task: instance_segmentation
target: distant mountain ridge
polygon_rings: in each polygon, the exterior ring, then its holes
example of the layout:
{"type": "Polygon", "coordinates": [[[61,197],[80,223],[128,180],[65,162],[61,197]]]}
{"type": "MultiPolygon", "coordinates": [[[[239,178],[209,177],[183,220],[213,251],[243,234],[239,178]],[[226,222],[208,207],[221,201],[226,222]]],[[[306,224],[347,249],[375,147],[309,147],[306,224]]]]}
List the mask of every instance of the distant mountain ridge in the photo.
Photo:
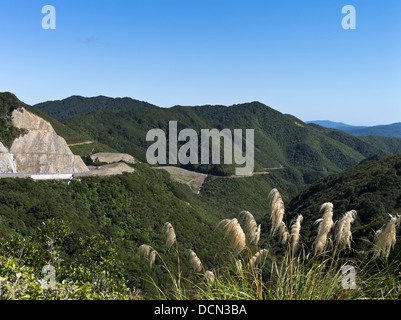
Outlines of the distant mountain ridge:
{"type": "MultiPolygon", "coordinates": [[[[334,134],[325,131],[323,127],[309,125],[294,116],[284,114],[259,102],[256,101],[228,106],[216,105],[194,106],[176,106],[169,108],[138,108],[131,110],[100,110],[66,119],[63,123],[91,140],[98,141],[115,149],[120,152],[131,154],[141,161],[146,161],[146,150],[152,144],[144,140],[149,129],[159,128],[167,132],[170,119],[178,122],[178,131],[187,128],[192,128],[199,134],[200,130],[205,128],[230,129],[254,129],[255,137],[255,171],[261,171],[265,168],[278,167],[283,166],[287,175],[285,178],[295,182],[299,186],[310,183],[331,172],[338,172],[355,165],[367,157],[377,154],[383,156],[391,155],[393,149],[401,148],[401,140],[393,141],[394,146],[389,147],[385,150],[359,138],[344,133],[340,134],[334,134]]],[[[213,166],[187,165],[186,169],[212,174],[232,174],[234,166],[226,165],[213,166]]],[[[387,147],[387,140],[380,139],[382,145],[387,147]]]]}
{"type": "Polygon", "coordinates": [[[345,131],[353,135],[360,136],[377,136],[394,137],[401,138],[401,123],[400,122],[387,125],[380,125],[358,129],[351,129],[345,131]]]}
{"type": "Polygon", "coordinates": [[[314,120],[312,121],[307,121],[305,122],[309,124],[311,123],[319,125],[325,127],[325,128],[338,129],[342,130],[347,129],[359,129],[366,128],[366,126],[357,126],[351,125],[341,122],[336,122],[328,120],[314,120]]]}
{"type": "MultiPolygon", "coordinates": [[[[356,137],[335,129],[328,129],[315,124],[308,124],[291,115],[284,114],[257,101],[231,105],[177,106],[169,108],[161,108],[148,103],[129,98],[110,98],[102,96],[88,98],[73,96],[66,99],[46,102],[34,106],[61,120],[65,126],[89,140],[111,147],[118,152],[127,153],[146,163],[146,150],[152,144],[145,139],[148,131],[157,127],[167,133],[169,121],[177,121],[179,131],[185,128],[192,128],[199,134],[201,129],[253,129],[255,134],[255,162],[254,171],[262,171],[266,168],[284,167],[275,173],[300,188],[330,173],[338,172],[353,166],[366,158],[374,155],[389,156],[401,150],[401,139],[380,137],[376,137],[371,141],[370,137],[356,137]]],[[[236,165],[194,165],[190,164],[183,167],[186,169],[214,175],[232,175],[236,165]]],[[[72,152],[83,155],[89,152],[99,152],[103,151],[88,145],[84,145],[72,152]]]]}
{"type": "Polygon", "coordinates": [[[307,121],[306,123],[312,124],[311,123],[319,125],[323,127],[341,130],[355,136],[375,136],[394,137],[401,138],[401,122],[398,122],[386,125],[366,126],[356,126],[350,125],[340,122],[335,122],[327,120],[316,120],[314,121],[307,121]]]}

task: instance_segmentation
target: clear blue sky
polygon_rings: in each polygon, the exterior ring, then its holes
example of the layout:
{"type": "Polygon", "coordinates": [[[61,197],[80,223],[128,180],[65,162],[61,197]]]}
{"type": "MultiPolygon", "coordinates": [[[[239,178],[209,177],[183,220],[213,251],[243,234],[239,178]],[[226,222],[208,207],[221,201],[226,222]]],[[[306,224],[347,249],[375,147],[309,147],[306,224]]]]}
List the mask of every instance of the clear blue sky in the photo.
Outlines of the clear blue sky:
{"type": "Polygon", "coordinates": [[[328,119],[358,125],[369,125],[401,122],[401,0],[292,0],[133,0],[127,1],[77,0],[1,0],[0,19],[0,90],[14,92],[24,103],[33,104],[48,100],[62,99],[72,95],[123,97],[127,96],[165,107],[176,105],[231,104],[253,101],[259,101],[284,113],[290,113],[304,120],[328,119]],[[342,7],[349,4],[356,8],[356,30],[345,30],[341,28],[342,7]],[[56,30],[42,30],[42,7],[48,4],[56,7],[56,30]]]}

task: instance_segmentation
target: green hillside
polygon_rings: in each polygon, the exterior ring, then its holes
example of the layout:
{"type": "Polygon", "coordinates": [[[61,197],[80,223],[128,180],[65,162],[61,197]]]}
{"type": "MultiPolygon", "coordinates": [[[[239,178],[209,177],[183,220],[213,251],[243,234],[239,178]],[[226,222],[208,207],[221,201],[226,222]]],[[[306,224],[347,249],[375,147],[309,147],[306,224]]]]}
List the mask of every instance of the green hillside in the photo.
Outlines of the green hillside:
{"type": "MultiPolygon", "coordinates": [[[[283,167],[287,168],[287,176],[300,188],[330,173],[338,172],[355,165],[367,157],[377,154],[385,156],[391,155],[393,149],[384,144],[385,150],[368,142],[344,133],[334,133],[323,128],[305,124],[300,120],[290,115],[286,115],[257,102],[228,106],[208,106],[188,107],[178,106],[170,108],[143,108],[127,111],[103,110],[73,117],[64,121],[67,126],[89,138],[111,147],[120,152],[128,153],[142,161],[146,161],[146,150],[152,144],[145,140],[146,134],[150,129],[159,128],[168,133],[168,121],[173,120],[178,121],[178,130],[186,128],[193,128],[199,133],[201,128],[234,129],[254,129],[255,139],[255,171],[263,171],[267,168],[283,167]]],[[[206,166],[194,165],[188,165],[187,169],[220,175],[233,174],[235,165],[206,166]]],[[[401,145],[401,140],[394,142],[401,145]]]]}
{"type": "Polygon", "coordinates": [[[336,140],[351,146],[351,147],[367,157],[371,156],[373,152],[378,155],[386,156],[387,155],[396,154],[401,152],[401,138],[380,136],[360,136],[356,137],[345,132],[341,130],[331,129],[322,127],[311,123],[310,126],[330,137],[336,140]]]}
{"type": "Polygon", "coordinates": [[[401,153],[401,151],[400,138],[393,137],[373,136],[360,136],[362,137],[357,137],[361,140],[367,142],[372,145],[376,146],[382,150],[388,153],[393,154],[401,153]]]}
{"type": "Polygon", "coordinates": [[[375,136],[396,137],[401,138],[401,123],[392,123],[394,124],[384,125],[380,125],[362,128],[352,128],[346,129],[347,132],[353,135],[360,136],[369,136],[373,135],[375,136]]]}
{"type": "Polygon", "coordinates": [[[209,120],[212,126],[234,128],[255,128],[255,146],[259,151],[260,158],[256,152],[259,161],[266,167],[274,167],[281,164],[287,167],[295,168],[303,174],[306,183],[310,183],[319,176],[323,176],[328,172],[337,172],[354,165],[364,158],[377,154],[388,154],[365,142],[361,142],[358,138],[345,134],[346,138],[340,138],[305,123],[293,116],[283,114],[258,102],[254,102],[247,104],[242,104],[229,107],[205,106],[193,108],[200,117],[209,120]]]}
{"type": "Polygon", "coordinates": [[[16,137],[17,138],[20,134],[23,134],[23,131],[12,126],[11,118],[13,110],[17,109],[18,107],[23,105],[12,93],[6,92],[0,92],[0,142],[5,146],[9,148],[16,137]]]}
{"type": "MultiPolygon", "coordinates": [[[[20,274],[36,293],[19,288],[22,298],[44,297],[35,279],[42,278],[41,268],[48,263],[57,267],[57,283],[63,288],[75,283],[79,289],[74,297],[81,299],[110,297],[116,299],[115,291],[125,295],[126,285],[140,291],[145,299],[164,296],[176,298],[171,274],[186,282],[184,296],[194,298],[210,294],[216,298],[232,290],[235,294],[256,292],[252,278],[245,274],[237,276],[229,261],[232,256],[227,236],[217,226],[222,219],[238,217],[240,210],[249,210],[261,226],[260,247],[268,250],[269,256],[262,270],[265,279],[272,274],[273,266],[285,261],[283,246],[270,232],[268,193],[276,187],[283,196],[287,212],[286,223],[301,212],[304,217],[301,232],[301,243],[309,247],[316,234],[316,227],[313,223],[319,216],[318,207],[326,201],[333,202],[335,221],[347,210],[356,209],[359,217],[353,226],[354,241],[360,250],[369,249],[375,231],[388,220],[387,213],[399,213],[401,206],[401,154],[383,158],[396,150],[398,141],[393,139],[363,140],[338,131],[307,124],[290,115],[286,115],[257,102],[232,106],[212,106],[160,108],[139,108],[132,110],[98,110],[68,119],[61,123],[33,107],[23,105],[52,123],[58,133],[71,141],[94,141],[94,146],[129,153],[143,161],[148,144],[144,139],[149,129],[158,128],[168,131],[168,121],[177,120],[179,129],[192,128],[198,132],[203,128],[255,129],[255,175],[248,177],[232,177],[233,166],[192,167],[193,170],[204,170],[209,174],[199,194],[192,192],[188,186],[173,181],[165,170],[155,170],[145,163],[137,162],[133,173],[106,177],[88,177],[76,178],[69,184],[65,181],[39,181],[5,178],[0,179],[0,276],[8,281],[2,288],[14,292],[6,287],[15,280],[15,274],[20,274]],[[216,293],[194,290],[194,284],[204,281],[203,272],[209,269],[221,272],[216,293]],[[136,253],[141,244],[146,244],[157,250],[156,262],[151,268],[149,258],[139,258],[136,253]],[[168,221],[174,226],[177,242],[168,249],[162,226],[168,221]],[[201,260],[203,267],[202,273],[196,274],[188,258],[188,249],[194,250],[201,260]]],[[[13,94],[2,94],[2,139],[10,141],[21,132],[10,132],[10,111],[22,104],[13,94]]],[[[93,145],[78,145],[72,148],[80,155],[93,145]]],[[[248,260],[256,247],[249,247],[240,255],[248,260]]],[[[298,270],[297,279],[308,279],[309,270],[298,270]]],[[[366,296],[380,296],[381,292],[372,294],[367,290],[366,296]]],[[[392,255],[396,255],[400,248],[399,241],[392,255]]],[[[393,279],[385,285],[391,289],[393,279]]],[[[273,277],[271,285],[281,277],[273,277]]],[[[270,285],[263,286],[268,294],[270,285]]],[[[329,268],[327,274],[332,274],[333,269],[329,268]]]]}
{"type": "Polygon", "coordinates": [[[146,134],[152,128],[160,128],[168,132],[168,121],[175,118],[179,123],[179,129],[194,123],[198,125],[199,129],[206,125],[189,108],[183,112],[175,108],[168,109],[158,108],[146,108],[129,111],[123,111],[109,110],[92,112],[86,115],[80,115],[64,121],[66,125],[91,139],[112,147],[119,152],[128,153],[141,161],[146,162],[146,150],[150,144],[145,140],[146,134]]]}
{"type": "Polygon", "coordinates": [[[271,173],[262,175],[255,175],[251,177],[242,178],[230,178],[211,176],[207,178],[199,195],[200,199],[223,212],[227,216],[235,216],[240,210],[249,210],[253,215],[259,219],[265,219],[266,215],[269,211],[269,205],[267,199],[268,194],[271,189],[276,187],[279,188],[284,199],[289,202],[292,197],[302,191],[296,187],[294,183],[289,182],[285,179],[276,171],[271,173]]]}
{"type": "Polygon", "coordinates": [[[34,107],[40,110],[54,118],[60,121],[70,118],[77,115],[90,113],[90,112],[98,110],[132,110],[138,108],[154,108],[155,106],[149,103],[133,99],[127,97],[121,98],[112,98],[103,96],[91,97],[90,98],[75,95],[62,100],[48,101],[34,105],[34,107]]]}
{"type": "Polygon", "coordinates": [[[310,244],[315,235],[316,228],[312,223],[319,217],[319,206],[326,202],[332,202],[334,206],[334,220],[339,219],[344,212],[355,209],[358,213],[358,217],[353,227],[355,233],[354,237],[361,247],[368,244],[360,239],[373,239],[374,231],[379,229],[388,219],[388,214],[401,213],[401,153],[387,158],[376,157],[364,161],[356,167],[340,173],[330,175],[317,181],[304,190],[287,205],[287,211],[290,218],[301,212],[305,218],[302,226],[304,242],[310,244]]]}
{"type": "MultiPolygon", "coordinates": [[[[179,246],[183,256],[181,263],[182,270],[186,276],[191,277],[191,269],[188,261],[184,258],[186,249],[194,249],[206,267],[215,263],[218,252],[224,252],[226,245],[222,242],[219,231],[214,229],[222,216],[215,210],[199,201],[188,188],[171,181],[164,171],[154,170],[145,164],[136,164],[134,173],[117,176],[82,178],[82,182],[74,179],[69,186],[64,181],[34,181],[30,179],[0,179],[0,253],[6,253],[10,245],[6,241],[11,241],[13,253],[20,251],[25,264],[37,267],[43,260],[31,260],[34,248],[29,249],[29,240],[21,242],[16,240],[22,238],[31,239],[37,229],[50,219],[54,219],[59,228],[64,224],[69,225],[71,233],[60,245],[59,251],[64,271],[76,264],[79,255],[82,241],[91,237],[98,237],[109,242],[109,246],[117,251],[117,261],[123,264],[122,271],[130,286],[149,291],[153,287],[143,279],[150,275],[162,283],[166,274],[158,263],[152,271],[147,262],[137,258],[136,253],[139,246],[145,243],[151,245],[164,255],[167,262],[174,265],[174,250],[167,250],[162,229],[165,222],[169,222],[174,226],[179,246]]],[[[48,254],[45,246],[44,255],[48,254]]]]}

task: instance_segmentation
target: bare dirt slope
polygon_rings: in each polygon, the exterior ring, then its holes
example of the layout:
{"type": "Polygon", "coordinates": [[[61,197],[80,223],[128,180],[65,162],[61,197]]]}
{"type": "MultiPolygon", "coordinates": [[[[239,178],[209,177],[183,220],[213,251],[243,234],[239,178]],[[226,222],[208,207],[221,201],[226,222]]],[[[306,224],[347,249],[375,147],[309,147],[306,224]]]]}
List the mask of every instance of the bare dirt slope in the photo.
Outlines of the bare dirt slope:
{"type": "Polygon", "coordinates": [[[103,166],[95,167],[87,167],[91,170],[90,171],[76,174],[73,175],[75,176],[105,176],[123,174],[121,173],[127,172],[129,173],[134,172],[134,168],[124,163],[111,163],[113,164],[108,164],[103,166]]]}
{"type": "Polygon", "coordinates": [[[170,173],[171,178],[176,181],[180,183],[187,184],[193,192],[197,193],[203,184],[207,176],[207,174],[200,173],[172,166],[163,166],[161,167],[153,167],[156,169],[161,169],[165,170],[170,173]]]}
{"type": "Polygon", "coordinates": [[[127,162],[125,163],[135,164],[135,158],[128,154],[122,153],[113,153],[99,152],[101,153],[92,154],[91,157],[92,160],[95,161],[97,160],[102,163],[114,163],[122,161],[127,162]]]}

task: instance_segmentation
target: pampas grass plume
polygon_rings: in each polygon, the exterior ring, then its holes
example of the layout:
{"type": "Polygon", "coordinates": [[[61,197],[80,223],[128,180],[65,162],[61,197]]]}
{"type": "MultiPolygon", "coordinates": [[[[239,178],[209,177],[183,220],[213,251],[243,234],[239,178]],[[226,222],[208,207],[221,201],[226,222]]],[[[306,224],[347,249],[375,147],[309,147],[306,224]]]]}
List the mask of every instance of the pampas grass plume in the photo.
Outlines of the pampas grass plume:
{"type": "Polygon", "coordinates": [[[256,267],[260,265],[263,259],[267,256],[268,252],[268,250],[266,249],[262,249],[257,252],[256,252],[254,256],[250,259],[249,264],[250,267],[256,267]]]}
{"type": "Polygon", "coordinates": [[[302,215],[298,215],[296,219],[292,225],[291,230],[291,247],[292,255],[294,255],[297,249],[299,242],[300,236],[301,224],[303,220],[303,216],[302,215]]]}
{"type": "Polygon", "coordinates": [[[173,245],[176,240],[176,235],[173,227],[171,223],[167,222],[166,222],[163,227],[162,231],[164,232],[166,240],[166,245],[168,249],[173,245]]]}
{"type": "Polygon", "coordinates": [[[248,211],[244,210],[240,212],[239,217],[244,223],[244,231],[249,244],[253,244],[257,245],[260,239],[261,225],[256,223],[254,216],[248,211]]]}
{"type": "Polygon", "coordinates": [[[154,263],[155,263],[156,255],[157,254],[156,250],[152,250],[150,253],[149,259],[150,267],[151,269],[154,263]]]}
{"type": "Polygon", "coordinates": [[[281,221],[278,231],[280,239],[280,241],[283,245],[286,244],[289,238],[289,232],[288,232],[286,224],[285,225],[284,221],[281,221]]]}
{"type": "Polygon", "coordinates": [[[246,236],[244,232],[237,219],[233,218],[234,219],[222,219],[217,226],[218,228],[221,224],[223,226],[222,227],[225,231],[225,238],[229,239],[231,249],[233,250],[233,254],[236,255],[238,254],[245,248],[246,244],[246,236]]]}
{"type": "Polygon", "coordinates": [[[318,224],[318,233],[316,238],[312,245],[316,253],[322,252],[325,248],[327,244],[328,240],[328,235],[334,223],[332,218],[333,216],[333,204],[330,202],[325,202],[320,208],[319,212],[323,214],[322,218],[316,220],[314,224],[318,224]]]}
{"type": "Polygon", "coordinates": [[[351,225],[355,220],[357,213],[354,209],[349,211],[345,212],[342,218],[337,222],[336,221],[335,230],[335,241],[337,241],[339,248],[340,251],[347,249],[351,249],[352,234],[351,231],[351,225]]]}
{"type": "Polygon", "coordinates": [[[375,236],[375,240],[373,249],[374,255],[374,259],[378,258],[382,253],[387,259],[391,250],[394,246],[396,242],[396,230],[400,223],[400,216],[398,215],[394,216],[389,213],[390,221],[380,229],[376,231],[375,236]]]}
{"type": "Polygon", "coordinates": [[[208,285],[212,285],[213,284],[215,280],[215,276],[213,272],[209,270],[207,270],[204,275],[206,281],[208,285]]]}
{"type": "Polygon", "coordinates": [[[284,203],[280,194],[276,188],[273,188],[270,192],[268,196],[268,199],[271,203],[271,213],[270,217],[272,225],[271,228],[271,234],[274,235],[275,233],[279,228],[284,216],[285,212],[285,208],[284,203]]]}
{"type": "Polygon", "coordinates": [[[155,250],[150,246],[146,244],[142,244],[137,250],[137,255],[141,258],[145,258],[149,257],[149,261],[150,267],[151,269],[152,267],[155,262],[157,251],[155,250]]]}
{"type": "Polygon", "coordinates": [[[200,259],[197,255],[193,250],[188,249],[188,253],[190,261],[191,264],[194,272],[200,272],[202,269],[202,264],[200,259]]]}
{"type": "Polygon", "coordinates": [[[144,258],[148,256],[151,249],[152,249],[151,246],[150,246],[146,244],[142,244],[137,250],[137,255],[142,258],[144,258]]]}

